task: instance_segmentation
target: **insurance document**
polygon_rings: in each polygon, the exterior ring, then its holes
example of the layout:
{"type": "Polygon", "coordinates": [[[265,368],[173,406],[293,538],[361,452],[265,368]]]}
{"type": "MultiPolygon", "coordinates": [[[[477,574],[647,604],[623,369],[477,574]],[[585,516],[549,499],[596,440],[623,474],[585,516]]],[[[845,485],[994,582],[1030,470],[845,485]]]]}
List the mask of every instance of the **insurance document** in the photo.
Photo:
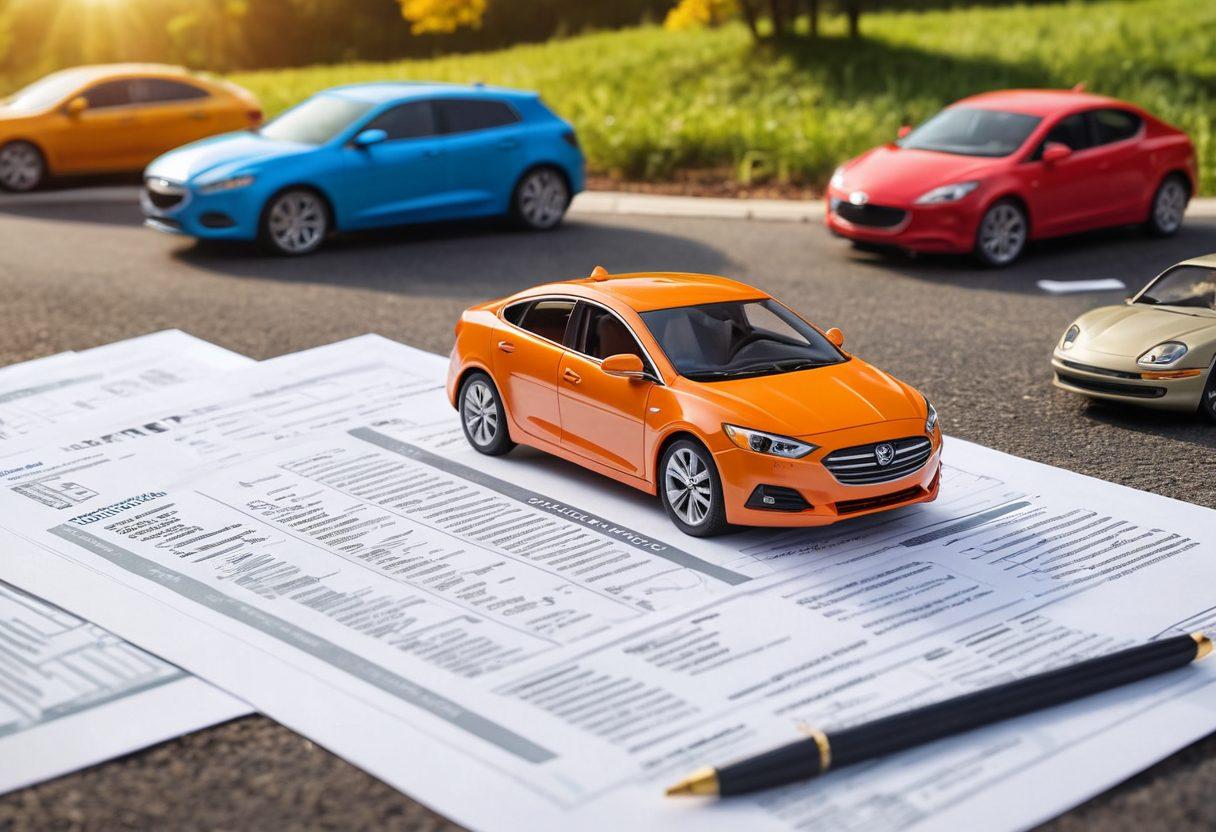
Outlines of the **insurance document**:
{"type": "MultiPolygon", "coordinates": [[[[0,580],[0,762],[0,792],[18,788],[249,712],[248,706],[107,631],[0,580]]],[[[177,331],[165,331],[82,352],[61,354],[0,368],[0,458],[82,420],[116,414],[145,394],[166,391],[181,384],[252,365],[252,360],[177,331]]],[[[0,562],[14,555],[10,546],[0,547],[0,562]]]]}
{"type": "Polygon", "coordinates": [[[797,736],[802,725],[835,728],[1154,637],[1216,625],[1215,513],[949,439],[940,501],[817,530],[751,531],[706,542],[679,536],[653,499],[526,450],[493,460],[469,452],[442,390],[443,362],[403,347],[359,340],[243,371],[189,401],[165,399],[155,413],[174,414],[170,430],[127,434],[101,425],[86,436],[21,454],[0,483],[0,525],[30,544],[0,566],[0,578],[74,610],[225,689],[461,823],[480,829],[908,829],[1019,829],[1054,815],[1216,728],[1213,669],[1202,665],[1126,689],[751,798],[718,803],[664,800],[662,787],[698,765],[724,762],[797,736]]]}

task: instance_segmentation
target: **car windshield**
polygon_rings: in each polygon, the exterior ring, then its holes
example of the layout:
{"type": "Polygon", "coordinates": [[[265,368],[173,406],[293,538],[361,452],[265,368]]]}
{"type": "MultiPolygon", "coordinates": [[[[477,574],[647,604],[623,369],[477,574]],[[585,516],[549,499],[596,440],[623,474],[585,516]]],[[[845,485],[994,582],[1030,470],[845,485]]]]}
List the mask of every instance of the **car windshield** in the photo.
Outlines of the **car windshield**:
{"type": "Polygon", "coordinates": [[[48,108],[58,103],[80,87],[82,82],[80,74],[71,70],[53,73],[25,87],[12,95],[3,102],[8,109],[24,112],[34,112],[48,108]]]}
{"type": "Polygon", "coordinates": [[[1016,113],[991,110],[956,107],[942,111],[913,131],[898,143],[902,148],[933,151],[959,155],[990,157],[1008,156],[1020,148],[1041,121],[1039,117],[1016,113]]]}
{"type": "Polygon", "coordinates": [[[715,303],[642,312],[641,317],[679,374],[695,381],[714,381],[789,372],[839,363],[845,360],[843,354],[820,333],[776,301],[764,300],[715,303]]]}
{"type": "Polygon", "coordinates": [[[1175,267],[1167,271],[1147,287],[1136,299],[1136,304],[1161,305],[1216,311],[1216,267],[1186,265],[1175,267]]]}
{"type": "Polygon", "coordinates": [[[332,95],[321,95],[310,99],[287,111],[261,128],[261,135],[274,140],[313,145],[321,145],[331,140],[371,109],[375,105],[332,95]]]}

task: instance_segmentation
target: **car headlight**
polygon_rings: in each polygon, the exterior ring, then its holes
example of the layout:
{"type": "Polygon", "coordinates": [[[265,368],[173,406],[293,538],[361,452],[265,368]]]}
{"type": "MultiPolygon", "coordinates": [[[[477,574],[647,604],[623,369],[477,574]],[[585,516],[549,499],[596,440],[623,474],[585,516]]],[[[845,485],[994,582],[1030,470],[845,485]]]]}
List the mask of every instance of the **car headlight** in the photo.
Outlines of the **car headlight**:
{"type": "Polygon", "coordinates": [[[835,169],[830,181],[830,186],[837,189],[842,189],[844,186],[845,170],[844,166],[840,166],[835,169]]]}
{"type": "Polygon", "coordinates": [[[925,431],[928,435],[933,433],[938,421],[938,414],[935,408],[929,400],[925,397],[925,403],[927,407],[927,415],[925,423],[925,431]]]}
{"type": "Polygon", "coordinates": [[[209,194],[234,190],[246,187],[250,185],[254,182],[254,175],[240,175],[204,185],[199,188],[200,193],[209,194]]]}
{"type": "Polygon", "coordinates": [[[1062,348],[1066,350],[1071,349],[1073,345],[1080,333],[1079,325],[1073,323],[1066,331],[1063,336],[1061,343],[1062,348]]]}
{"type": "Polygon", "coordinates": [[[1154,367],[1172,364],[1187,354],[1188,348],[1186,344],[1174,341],[1168,341],[1157,345],[1140,356],[1137,361],[1138,366],[1154,367]]]}
{"type": "Polygon", "coordinates": [[[916,200],[916,204],[934,204],[958,201],[972,192],[979,187],[980,181],[968,181],[938,187],[924,194],[916,200]]]}
{"type": "Polygon", "coordinates": [[[793,459],[804,457],[818,448],[816,445],[800,441],[789,437],[741,427],[724,423],[723,428],[728,437],[739,447],[759,453],[793,459]]]}

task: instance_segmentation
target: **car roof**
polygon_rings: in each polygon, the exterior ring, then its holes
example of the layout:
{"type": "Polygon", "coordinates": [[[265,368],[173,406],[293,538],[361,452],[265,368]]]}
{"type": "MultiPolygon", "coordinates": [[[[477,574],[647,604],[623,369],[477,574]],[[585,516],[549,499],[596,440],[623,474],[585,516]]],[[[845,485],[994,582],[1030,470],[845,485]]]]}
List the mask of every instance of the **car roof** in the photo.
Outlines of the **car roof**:
{"type": "Polygon", "coordinates": [[[1199,266],[1209,268],[1216,268],[1216,253],[1212,253],[1185,260],[1176,265],[1183,266],[1199,266]]]}
{"type": "Polygon", "coordinates": [[[380,104],[442,96],[508,99],[536,98],[537,93],[477,84],[460,84],[452,83],[393,81],[352,84],[334,87],[323,91],[322,95],[335,95],[372,104],[380,104]]]}
{"type": "Polygon", "coordinates": [[[1114,98],[1073,90],[1017,89],[983,93],[960,100],[951,106],[1001,110],[1039,116],[1045,116],[1072,110],[1114,106],[1126,108],[1133,106],[1114,98]]]}
{"type": "Polygon", "coordinates": [[[168,64],[150,63],[114,63],[111,64],[84,65],[58,71],[55,75],[69,76],[78,78],[82,83],[105,78],[130,75],[183,76],[190,74],[185,68],[168,64]]]}
{"type": "Polygon", "coordinates": [[[718,276],[692,273],[652,272],[609,274],[598,267],[590,277],[544,284],[519,294],[520,298],[551,294],[563,294],[610,303],[614,301],[637,312],[692,305],[769,298],[765,292],[741,282],[718,276]]]}

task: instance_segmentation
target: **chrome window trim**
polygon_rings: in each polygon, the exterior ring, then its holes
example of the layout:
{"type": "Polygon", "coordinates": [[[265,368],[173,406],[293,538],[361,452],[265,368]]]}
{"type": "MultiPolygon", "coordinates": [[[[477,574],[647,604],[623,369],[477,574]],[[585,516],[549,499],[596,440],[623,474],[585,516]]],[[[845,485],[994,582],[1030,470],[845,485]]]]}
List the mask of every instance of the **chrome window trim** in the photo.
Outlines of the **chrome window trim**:
{"type": "Polygon", "coordinates": [[[575,302],[575,310],[578,303],[582,302],[602,309],[614,317],[623,325],[633,338],[653,370],[655,376],[646,375],[647,379],[661,386],[667,386],[659,371],[658,366],[634,329],[616,312],[602,303],[573,295],[555,294],[522,298],[504,306],[496,313],[496,317],[504,324],[541,341],[548,343],[598,365],[602,363],[602,359],[598,359],[571,347],[553,341],[507,320],[503,314],[508,307],[525,302],[530,303],[549,300],[570,300],[575,302]]]}

